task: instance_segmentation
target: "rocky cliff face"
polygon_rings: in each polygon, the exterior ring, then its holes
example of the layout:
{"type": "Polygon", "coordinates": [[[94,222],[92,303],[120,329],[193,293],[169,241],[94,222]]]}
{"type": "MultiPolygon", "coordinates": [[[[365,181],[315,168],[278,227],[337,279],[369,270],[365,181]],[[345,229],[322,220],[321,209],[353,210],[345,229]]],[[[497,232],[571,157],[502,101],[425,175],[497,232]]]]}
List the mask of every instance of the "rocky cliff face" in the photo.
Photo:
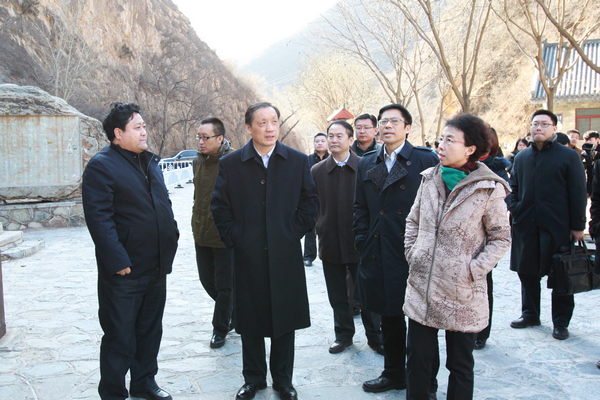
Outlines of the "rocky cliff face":
{"type": "Polygon", "coordinates": [[[233,143],[237,148],[246,141],[243,119],[243,114],[248,105],[257,100],[253,90],[237,79],[221,62],[213,51],[197,37],[188,20],[170,0],[38,0],[0,0],[0,83],[38,86],[52,94],[65,99],[83,113],[101,119],[112,101],[136,101],[142,106],[151,137],[151,149],[165,156],[185,148],[195,148],[195,128],[200,119],[209,116],[216,116],[224,120],[233,143]]]}

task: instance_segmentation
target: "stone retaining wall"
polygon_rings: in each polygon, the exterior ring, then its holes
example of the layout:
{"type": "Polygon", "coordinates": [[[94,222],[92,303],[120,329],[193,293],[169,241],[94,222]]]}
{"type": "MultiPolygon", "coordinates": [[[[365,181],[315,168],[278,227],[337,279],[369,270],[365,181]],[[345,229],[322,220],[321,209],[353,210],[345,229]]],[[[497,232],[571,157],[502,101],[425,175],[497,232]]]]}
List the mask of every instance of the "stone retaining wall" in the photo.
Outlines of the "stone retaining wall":
{"type": "Polygon", "coordinates": [[[10,231],[28,229],[53,228],[79,226],[85,226],[83,208],[81,198],[68,201],[29,204],[9,205],[0,205],[0,221],[4,226],[5,230],[10,231]]]}

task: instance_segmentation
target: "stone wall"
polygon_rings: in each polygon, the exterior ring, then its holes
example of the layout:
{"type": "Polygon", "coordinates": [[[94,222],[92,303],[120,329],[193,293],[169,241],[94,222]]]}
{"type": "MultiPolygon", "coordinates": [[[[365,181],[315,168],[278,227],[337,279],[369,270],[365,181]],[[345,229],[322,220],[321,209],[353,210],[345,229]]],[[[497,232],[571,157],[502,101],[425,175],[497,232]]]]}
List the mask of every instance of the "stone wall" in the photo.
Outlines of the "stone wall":
{"type": "Polygon", "coordinates": [[[15,230],[65,227],[84,226],[85,224],[82,202],[80,198],[67,201],[63,201],[47,203],[27,204],[0,205],[0,221],[6,230],[15,230]]]}

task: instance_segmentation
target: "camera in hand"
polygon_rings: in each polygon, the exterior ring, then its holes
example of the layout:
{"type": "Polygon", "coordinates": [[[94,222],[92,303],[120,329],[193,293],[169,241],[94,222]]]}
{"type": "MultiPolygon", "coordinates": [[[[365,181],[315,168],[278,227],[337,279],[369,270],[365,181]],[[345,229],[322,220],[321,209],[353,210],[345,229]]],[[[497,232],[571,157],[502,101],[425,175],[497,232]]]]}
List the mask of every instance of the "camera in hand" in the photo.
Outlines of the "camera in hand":
{"type": "Polygon", "coordinates": [[[594,145],[591,143],[584,143],[582,146],[583,153],[582,153],[586,167],[590,167],[592,166],[595,159],[594,145]]]}

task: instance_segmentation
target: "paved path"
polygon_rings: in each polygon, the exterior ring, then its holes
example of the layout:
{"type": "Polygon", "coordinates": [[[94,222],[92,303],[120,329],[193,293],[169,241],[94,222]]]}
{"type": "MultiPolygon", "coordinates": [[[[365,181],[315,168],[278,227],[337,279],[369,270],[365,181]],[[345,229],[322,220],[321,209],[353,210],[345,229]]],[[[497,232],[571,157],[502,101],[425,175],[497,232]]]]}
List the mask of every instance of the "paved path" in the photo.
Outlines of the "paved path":
{"type": "MultiPolygon", "coordinates": [[[[26,232],[27,239],[44,238],[47,247],[33,256],[3,264],[5,303],[8,334],[0,341],[0,400],[97,399],[99,341],[102,334],[97,320],[96,269],[93,244],[85,227],[26,232]]],[[[508,271],[508,255],[494,271],[495,301],[492,333],[485,350],[475,352],[475,399],[600,399],[600,370],[594,365],[600,358],[600,291],[577,295],[575,313],[570,328],[571,338],[562,342],[551,338],[549,291],[543,289],[542,308],[542,326],[523,330],[510,329],[509,322],[520,315],[520,294],[517,274],[508,271]]],[[[168,296],[157,380],[176,400],[191,399],[209,400],[232,399],[243,382],[241,374],[241,341],[239,335],[232,333],[222,349],[213,350],[208,347],[211,331],[212,301],[202,288],[198,279],[190,225],[192,185],[185,185],[184,189],[172,189],[172,198],[181,233],[174,271],[168,278],[168,296]]],[[[369,395],[361,390],[363,380],[376,378],[382,370],[383,358],[368,348],[359,318],[354,319],[358,326],[354,346],[339,355],[328,354],[328,345],[334,340],[332,314],[327,298],[321,264],[317,262],[314,267],[306,268],[313,326],[297,332],[294,383],[301,399],[345,400],[405,399],[405,390],[369,395]]],[[[443,366],[439,375],[440,386],[438,398],[445,398],[448,374],[443,366]]],[[[276,393],[270,387],[256,395],[258,400],[277,399],[276,393]]],[[[441,333],[442,366],[445,361],[445,344],[441,333]]]]}

